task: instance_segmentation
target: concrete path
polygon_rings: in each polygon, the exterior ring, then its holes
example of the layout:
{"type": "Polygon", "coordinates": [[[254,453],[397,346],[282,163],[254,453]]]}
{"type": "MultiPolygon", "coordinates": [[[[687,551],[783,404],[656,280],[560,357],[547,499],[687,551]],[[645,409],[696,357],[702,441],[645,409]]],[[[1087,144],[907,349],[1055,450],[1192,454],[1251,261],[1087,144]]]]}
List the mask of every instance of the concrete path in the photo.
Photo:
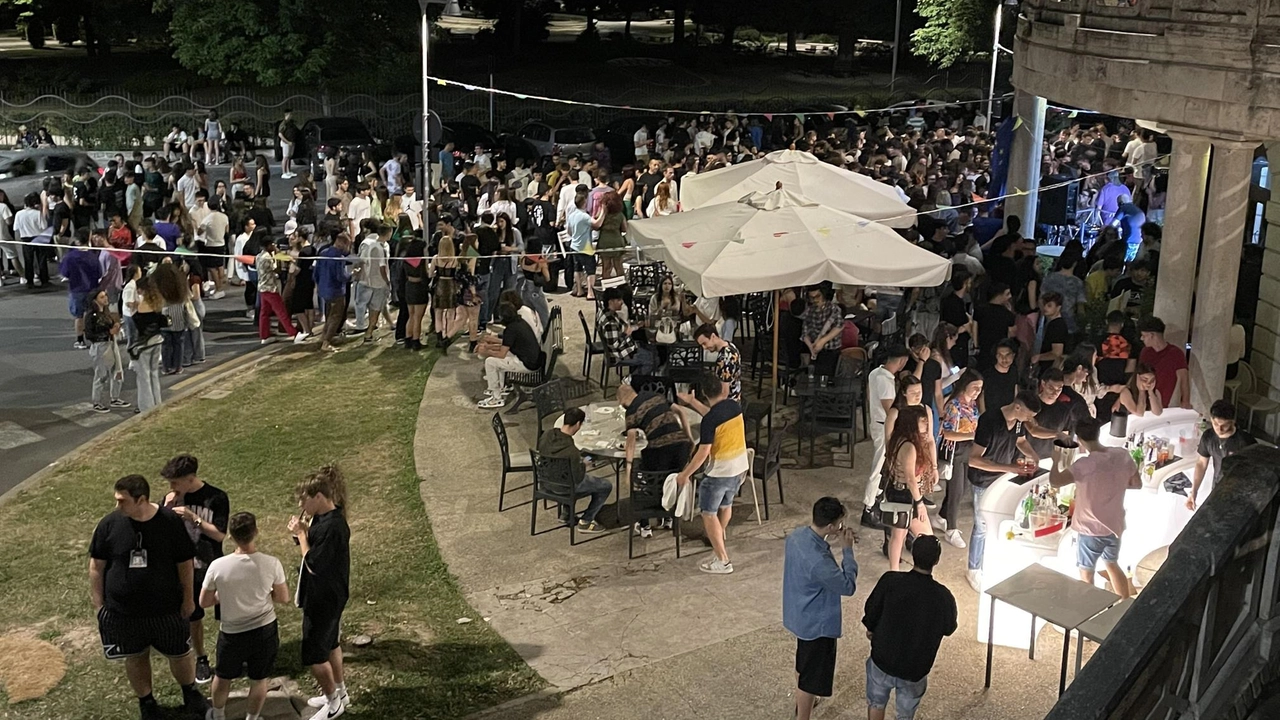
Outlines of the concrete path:
{"type": "MultiPolygon", "coordinates": [[[[806,521],[815,498],[832,493],[856,509],[870,460],[870,444],[856,445],[854,467],[833,467],[829,445],[820,438],[816,469],[784,469],[787,504],[771,506],[771,520],[757,526],[748,491],[738,500],[727,543],[736,571],[730,576],[708,576],[696,567],[710,556],[698,519],[686,525],[683,557],[677,561],[670,533],[636,541],[636,551],[648,556],[628,562],[625,530],[589,539],[570,548],[566,529],[529,536],[528,489],[509,492],[507,510],[497,512],[500,457],[490,424],[492,411],[478,411],[473,404],[484,389],[481,364],[456,345],[436,365],[425,390],[414,444],[423,500],[444,557],[471,604],[555,689],[574,692],[554,693],[485,713],[502,718],[790,718],[795,639],[781,627],[781,576],[784,536],[806,521]]],[[[982,693],[985,646],[976,639],[977,597],[964,580],[965,553],[946,544],[937,577],[953,591],[960,610],[960,630],[943,642],[919,718],[981,718],[1017,720],[1044,716],[1055,700],[1061,635],[1049,629],[1042,634],[1039,660],[1029,662],[1024,651],[996,648],[993,689],[982,693]]],[[[888,563],[879,551],[880,535],[866,532],[855,552],[861,568],[856,596],[846,601],[835,698],[820,706],[819,718],[865,718],[865,661],[870,649],[860,622],[865,599],[888,563]]],[[[582,334],[575,312],[586,304],[562,295],[552,301],[564,307],[567,350],[559,375],[575,374],[581,359],[582,334]]],[[[536,440],[536,420],[531,410],[505,416],[514,454],[523,454],[536,440]]],[[[616,508],[610,503],[600,515],[606,525],[617,528],[616,508]]],[[[552,528],[555,514],[539,512],[539,530],[552,528]]],[[[508,488],[528,484],[528,474],[510,476],[508,488]]],[[[795,455],[794,436],[788,436],[783,455],[795,455]]]]}

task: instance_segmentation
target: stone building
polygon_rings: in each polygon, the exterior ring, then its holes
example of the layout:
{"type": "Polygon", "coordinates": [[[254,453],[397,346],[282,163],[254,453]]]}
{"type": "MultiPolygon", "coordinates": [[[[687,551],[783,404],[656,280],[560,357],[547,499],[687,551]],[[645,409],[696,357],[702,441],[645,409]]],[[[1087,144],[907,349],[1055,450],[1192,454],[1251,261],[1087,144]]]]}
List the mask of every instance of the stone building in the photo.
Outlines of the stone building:
{"type": "MultiPolygon", "coordinates": [[[[1228,331],[1234,319],[1242,247],[1252,225],[1251,183],[1255,156],[1263,144],[1272,163],[1280,163],[1280,0],[1022,0],[1014,52],[1014,109],[1021,119],[1010,163],[1010,183],[1019,188],[1038,187],[1046,100],[1137,120],[1172,137],[1172,152],[1155,313],[1165,321],[1171,343],[1192,342],[1190,369],[1193,404],[1202,411],[1221,394],[1228,366],[1228,331]]],[[[1250,361],[1258,376],[1260,394],[1280,397],[1280,246],[1264,249],[1250,361]]],[[[1012,212],[1034,217],[1036,197],[1020,198],[1012,212]]],[[[1266,203],[1266,222],[1280,225],[1280,204],[1266,203]]]]}

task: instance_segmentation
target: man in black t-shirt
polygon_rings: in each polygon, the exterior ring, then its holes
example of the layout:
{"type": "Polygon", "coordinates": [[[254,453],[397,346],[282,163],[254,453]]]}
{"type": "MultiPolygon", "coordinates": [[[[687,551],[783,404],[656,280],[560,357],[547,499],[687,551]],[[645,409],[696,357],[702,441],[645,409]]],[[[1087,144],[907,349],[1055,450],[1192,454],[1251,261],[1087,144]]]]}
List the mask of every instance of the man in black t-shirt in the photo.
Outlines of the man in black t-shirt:
{"type": "Polygon", "coordinates": [[[1015,326],[1016,316],[1009,308],[1012,298],[1009,286],[1002,283],[993,283],[989,289],[989,301],[974,310],[974,322],[976,328],[977,358],[978,368],[984,373],[992,366],[997,345],[1011,337],[1015,326]]]}
{"type": "MultiPolygon", "coordinates": [[[[194,549],[193,596],[197,596],[203,584],[207,569],[212,562],[223,555],[223,545],[229,521],[229,499],[225,492],[201,480],[198,476],[198,461],[194,456],[183,454],[172,458],[161,471],[161,476],[168,481],[171,492],[165,497],[163,506],[171,510],[186,523],[187,532],[194,549]]],[[[196,652],[196,677],[199,684],[209,683],[213,677],[212,667],[204,650],[203,608],[198,604],[190,617],[192,644],[196,652]]]]}
{"type": "Polygon", "coordinates": [[[297,602],[302,611],[301,662],[309,667],[323,694],[308,700],[308,706],[320,708],[313,718],[327,720],[340,716],[349,704],[340,639],[341,618],[350,594],[350,529],[345,518],[346,491],[344,482],[336,467],[326,466],[299,484],[296,494],[303,517],[292,516],[288,524],[288,532],[295,538],[302,556],[297,602]]]}
{"type": "Polygon", "coordinates": [[[1190,511],[1196,508],[1196,498],[1208,467],[1212,462],[1215,486],[1221,482],[1221,468],[1223,459],[1257,443],[1256,439],[1249,433],[1238,428],[1236,424],[1236,407],[1227,400],[1219,400],[1214,402],[1210,409],[1210,428],[1205,430],[1199,441],[1197,457],[1192,486],[1188,494],[1186,506],[1190,511]]]}
{"type": "Polygon", "coordinates": [[[939,302],[940,320],[956,327],[958,332],[955,344],[950,352],[953,365],[961,369],[968,368],[971,340],[971,332],[973,317],[968,311],[966,299],[972,285],[972,277],[961,271],[957,271],[951,279],[949,287],[951,291],[941,298],[939,302]]]}
{"type": "Polygon", "coordinates": [[[1039,457],[1048,457],[1052,451],[1054,440],[1059,438],[1064,433],[1072,433],[1077,423],[1082,419],[1091,415],[1087,404],[1081,395],[1065,384],[1064,374],[1061,369],[1051,368],[1041,373],[1037,388],[1037,395],[1042,407],[1036,414],[1034,419],[1027,427],[1031,445],[1039,457]]]}
{"type": "Polygon", "coordinates": [[[1051,292],[1041,295],[1040,302],[1041,325],[1036,334],[1040,341],[1036,349],[1038,353],[1031,357],[1030,362],[1038,364],[1041,372],[1054,367],[1061,367],[1061,362],[1069,348],[1070,334],[1066,320],[1061,315],[1063,299],[1060,294],[1051,292]]]}
{"type": "Polygon", "coordinates": [[[891,689],[896,693],[895,708],[897,718],[913,718],[927,685],[927,677],[933,666],[942,638],[953,634],[958,626],[958,612],[954,597],[945,586],[933,579],[932,571],[940,559],[941,545],[935,536],[924,535],[917,538],[913,546],[913,569],[905,572],[888,572],[882,575],[867,600],[863,620],[871,646],[870,660],[867,665],[867,696],[870,720],[883,720],[891,689]]]}
{"type": "Polygon", "coordinates": [[[208,704],[195,685],[195,666],[190,639],[189,619],[196,606],[193,593],[193,546],[181,520],[173,512],[150,502],[150,486],[140,474],[121,477],[114,486],[116,510],[104,517],[95,528],[90,547],[90,588],[104,654],[109,660],[124,659],[126,675],[139,701],[142,720],[156,720],[163,715],[152,693],[152,678],[149,653],[152,648],[169,658],[171,672],[182,687],[185,711],[203,716],[208,704]]]}
{"type": "Polygon", "coordinates": [[[968,478],[973,490],[974,502],[974,524],[969,541],[968,580],[977,592],[981,592],[981,573],[985,550],[986,522],[981,510],[982,497],[988,487],[1005,473],[1025,474],[1022,466],[1014,463],[1021,457],[1030,460],[1032,465],[1038,463],[1040,458],[1030,444],[1025,424],[1031,421],[1042,406],[1035,393],[1022,390],[1011,403],[1002,407],[990,407],[979,418],[970,454],[968,478]]]}
{"type": "Polygon", "coordinates": [[[1017,339],[1007,338],[995,346],[994,355],[994,365],[982,370],[984,382],[983,391],[980,397],[985,409],[1002,407],[1012,402],[1021,388],[1021,377],[1014,363],[1020,348],[1017,339]]]}
{"type": "Polygon", "coordinates": [[[522,373],[533,372],[542,365],[542,350],[532,329],[509,304],[503,303],[499,310],[504,329],[500,346],[490,351],[483,364],[488,387],[485,397],[477,404],[480,409],[497,409],[505,405],[505,374],[509,372],[522,373]]]}
{"type": "Polygon", "coordinates": [[[640,192],[639,202],[633,203],[638,217],[643,217],[649,203],[653,199],[657,185],[663,181],[663,162],[657,158],[649,161],[647,172],[641,174],[637,180],[637,185],[640,192]]]}
{"type": "MultiPolygon", "coordinates": [[[[497,292],[490,293],[492,261],[492,257],[499,254],[502,246],[500,238],[492,224],[493,216],[487,213],[482,217],[482,222],[475,225],[474,229],[477,239],[477,250],[479,254],[475,266],[476,290],[481,300],[479,319],[479,327],[484,330],[496,310],[497,292]]],[[[503,262],[511,262],[503,258],[503,262]]],[[[502,290],[498,285],[497,290],[502,290]]]]}

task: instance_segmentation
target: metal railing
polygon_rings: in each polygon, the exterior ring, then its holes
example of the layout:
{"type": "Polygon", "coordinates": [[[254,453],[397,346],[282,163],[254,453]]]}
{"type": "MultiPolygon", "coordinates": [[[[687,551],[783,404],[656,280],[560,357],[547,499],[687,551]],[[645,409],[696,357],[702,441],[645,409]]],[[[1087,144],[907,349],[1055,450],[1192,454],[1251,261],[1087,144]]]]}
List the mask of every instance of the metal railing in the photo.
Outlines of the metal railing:
{"type": "Polygon", "coordinates": [[[1178,718],[1245,720],[1264,699],[1277,691],[1280,664],[1280,449],[1255,446],[1223,462],[1223,478],[1169,549],[1167,560],[1050,712],[1045,720],[1171,720],[1178,718]]]}

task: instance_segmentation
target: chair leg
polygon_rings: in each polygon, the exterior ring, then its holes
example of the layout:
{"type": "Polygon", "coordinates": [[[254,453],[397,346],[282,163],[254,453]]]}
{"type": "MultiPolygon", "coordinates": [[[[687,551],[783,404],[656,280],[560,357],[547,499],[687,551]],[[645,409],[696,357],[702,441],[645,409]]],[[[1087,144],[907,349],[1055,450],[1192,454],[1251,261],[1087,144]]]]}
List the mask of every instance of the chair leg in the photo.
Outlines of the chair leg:
{"type": "Polygon", "coordinates": [[[675,517],[673,524],[673,533],[675,537],[676,551],[676,556],[679,560],[681,556],[681,520],[679,517],[675,517]]]}
{"type": "Polygon", "coordinates": [[[533,536],[536,531],[536,516],[538,507],[538,503],[535,501],[531,503],[531,516],[530,535],[533,536]]]}
{"type": "Polygon", "coordinates": [[[627,528],[628,540],[628,556],[629,560],[634,559],[634,537],[635,533],[631,532],[631,528],[629,527],[627,528]]]}
{"type": "Polygon", "coordinates": [[[781,474],[780,466],[776,471],[778,486],[779,504],[785,504],[783,485],[783,478],[781,474]]]}
{"type": "MultiPolygon", "coordinates": [[[[768,520],[770,516],[768,490],[768,475],[766,474],[761,481],[761,486],[764,502],[764,519],[768,520]]],[[[765,465],[767,471],[767,461],[765,465]]]]}

